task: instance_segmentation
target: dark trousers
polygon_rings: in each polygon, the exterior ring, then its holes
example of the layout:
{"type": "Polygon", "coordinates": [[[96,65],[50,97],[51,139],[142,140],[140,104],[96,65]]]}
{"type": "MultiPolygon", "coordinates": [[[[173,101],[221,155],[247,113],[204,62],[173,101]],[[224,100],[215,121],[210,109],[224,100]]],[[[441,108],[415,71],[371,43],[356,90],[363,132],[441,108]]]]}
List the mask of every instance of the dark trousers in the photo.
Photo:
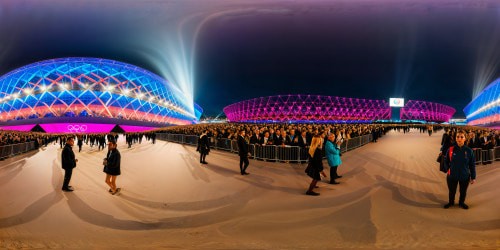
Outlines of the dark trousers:
{"type": "Polygon", "coordinates": [[[74,169],[65,169],[65,172],[63,185],[62,189],[68,189],[69,183],[71,179],[72,175],[72,170],[74,169]]]}
{"type": "Polygon", "coordinates": [[[338,177],[337,171],[337,167],[336,166],[334,167],[330,167],[330,177],[332,180],[338,177]]]}
{"type": "Polygon", "coordinates": [[[200,163],[205,162],[205,159],[207,154],[200,153],[200,163]]]}
{"type": "Polygon", "coordinates": [[[456,190],[458,185],[460,186],[460,191],[459,204],[463,204],[465,201],[467,190],[469,184],[469,180],[464,181],[452,180],[449,175],[448,177],[447,175],[447,183],[449,191],[449,203],[453,204],[455,199],[456,190]]]}
{"type": "Polygon", "coordinates": [[[242,174],[245,173],[247,168],[249,164],[248,156],[240,156],[240,170],[242,174]]]}

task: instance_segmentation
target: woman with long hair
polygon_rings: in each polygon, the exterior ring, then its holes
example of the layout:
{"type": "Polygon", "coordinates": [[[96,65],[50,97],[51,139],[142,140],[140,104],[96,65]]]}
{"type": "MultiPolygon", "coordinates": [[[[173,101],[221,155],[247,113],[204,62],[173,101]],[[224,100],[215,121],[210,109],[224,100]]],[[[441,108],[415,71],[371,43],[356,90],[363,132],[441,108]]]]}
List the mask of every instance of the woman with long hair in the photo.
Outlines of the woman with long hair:
{"type": "Polygon", "coordinates": [[[309,161],[308,166],[306,170],[307,175],[312,178],[309,188],[305,194],[310,195],[316,196],[320,194],[313,191],[318,181],[321,180],[320,173],[326,178],[326,174],[323,172],[322,153],[322,146],[323,144],[322,139],[319,135],[315,135],[312,139],[311,145],[308,152],[309,154],[309,161]]]}

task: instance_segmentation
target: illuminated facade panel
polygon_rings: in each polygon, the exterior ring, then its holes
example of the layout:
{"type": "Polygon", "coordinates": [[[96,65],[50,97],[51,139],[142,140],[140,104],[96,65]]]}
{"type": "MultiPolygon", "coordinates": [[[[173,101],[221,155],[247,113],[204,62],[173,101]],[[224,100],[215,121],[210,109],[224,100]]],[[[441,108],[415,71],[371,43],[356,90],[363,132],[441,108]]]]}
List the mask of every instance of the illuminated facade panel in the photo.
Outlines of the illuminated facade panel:
{"type": "Polygon", "coordinates": [[[64,58],[44,61],[25,66],[8,73],[0,78],[0,122],[51,117],[101,117],[152,122],[163,124],[173,124],[177,125],[197,123],[203,109],[197,105],[185,105],[183,93],[169,82],[150,72],[132,65],[110,60],[94,58],[64,58]]]}
{"type": "Polygon", "coordinates": [[[234,122],[330,122],[334,123],[341,122],[369,122],[377,120],[390,119],[391,113],[391,109],[386,101],[382,100],[373,100],[343,97],[312,95],[280,95],[276,96],[263,97],[242,101],[225,107],[224,111],[229,121],[234,122]]]}
{"type": "Polygon", "coordinates": [[[487,86],[481,93],[464,108],[464,112],[466,116],[467,122],[468,125],[481,126],[496,125],[500,123],[500,77],[487,86]]]}
{"type": "Polygon", "coordinates": [[[448,122],[452,117],[456,111],[455,109],[449,106],[437,103],[422,101],[413,100],[409,100],[400,111],[400,116],[401,120],[420,120],[430,122],[448,122]]]}

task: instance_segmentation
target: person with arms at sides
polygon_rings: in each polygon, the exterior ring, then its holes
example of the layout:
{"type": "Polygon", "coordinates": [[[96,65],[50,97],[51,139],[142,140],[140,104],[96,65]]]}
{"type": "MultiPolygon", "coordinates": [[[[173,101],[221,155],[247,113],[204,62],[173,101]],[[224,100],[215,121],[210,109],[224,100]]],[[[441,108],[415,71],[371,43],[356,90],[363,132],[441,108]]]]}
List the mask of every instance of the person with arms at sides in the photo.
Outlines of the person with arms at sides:
{"type": "Polygon", "coordinates": [[[114,140],[108,142],[108,151],[107,156],[104,160],[104,168],[103,170],[106,174],[105,183],[110,187],[109,192],[114,195],[119,192],[120,192],[121,188],[117,188],[116,183],[116,179],[121,173],[120,165],[121,163],[121,157],[120,153],[117,148],[117,144],[114,140]]]}
{"type": "Polygon", "coordinates": [[[70,181],[72,176],[73,168],[75,168],[78,161],[75,157],[75,155],[72,149],[72,148],[74,144],[74,138],[73,136],[69,136],[67,137],[66,138],[66,143],[62,152],[62,157],[61,161],[62,163],[62,167],[65,171],[64,179],[62,189],[65,192],[70,192],[74,191],[70,185],[69,187],[69,183],[70,181]]]}
{"type": "Polygon", "coordinates": [[[237,141],[240,159],[240,165],[239,163],[241,175],[247,175],[249,174],[246,170],[249,164],[248,155],[249,155],[248,148],[248,144],[246,140],[245,139],[245,130],[241,129],[243,130],[240,130],[239,135],[237,141]]]}
{"type": "Polygon", "coordinates": [[[198,147],[197,151],[201,152],[200,153],[200,163],[204,164],[208,164],[205,160],[206,156],[209,154],[210,150],[209,140],[208,137],[207,132],[208,134],[208,129],[204,129],[198,140],[198,147]]]}
{"type": "Polygon", "coordinates": [[[79,136],[78,137],[78,141],[77,143],[79,150],[78,152],[81,152],[82,147],[83,143],[83,139],[81,135],[79,136]]]}
{"type": "Polygon", "coordinates": [[[445,170],[447,170],[447,184],[449,191],[449,202],[443,207],[446,209],[454,205],[455,195],[458,184],[460,188],[459,207],[468,210],[469,206],[465,204],[465,200],[468,186],[475,183],[476,176],[475,163],[475,157],[472,149],[465,145],[466,136],[464,131],[461,130],[456,133],[456,143],[448,149],[444,158],[445,170]]]}
{"type": "Polygon", "coordinates": [[[309,161],[308,166],[305,171],[308,176],[312,178],[309,188],[306,193],[306,195],[318,196],[320,194],[312,190],[317,187],[316,185],[319,180],[321,180],[320,173],[326,178],[326,174],[323,172],[322,153],[322,141],[321,136],[317,135],[312,138],[311,145],[308,152],[309,156],[309,161]]]}

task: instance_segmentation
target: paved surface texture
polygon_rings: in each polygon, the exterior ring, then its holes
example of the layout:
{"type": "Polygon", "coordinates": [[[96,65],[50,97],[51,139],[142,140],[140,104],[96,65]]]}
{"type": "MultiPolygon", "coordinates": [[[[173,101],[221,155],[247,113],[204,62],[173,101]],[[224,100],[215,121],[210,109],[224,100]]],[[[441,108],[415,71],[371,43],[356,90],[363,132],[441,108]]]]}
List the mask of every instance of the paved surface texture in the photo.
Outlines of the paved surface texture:
{"type": "Polygon", "coordinates": [[[123,190],[116,196],[108,194],[101,163],[106,151],[98,151],[85,145],[82,153],[74,152],[79,161],[72,178],[73,193],[64,193],[60,190],[63,177],[60,161],[61,149],[56,145],[0,162],[0,248],[101,248],[130,249],[158,248],[173,249],[283,249],[382,248],[447,248],[454,249],[477,248],[500,249],[500,201],[499,197],[500,163],[477,167],[477,183],[470,186],[466,202],[470,207],[469,211],[454,207],[446,210],[441,207],[447,202],[447,190],[444,173],[439,172],[435,159],[440,147],[441,132],[430,136],[413,131],[408,134],[390,132],[376,143],[371,143],[343,155],[343,164],[339,167],[340,185],[327,185],[328,178],[319,183],[319,197],[306,196],[305,192],[310,180],[303,172],[305,165],[266,162],[250,160],[249,176],[240,176],[238,155],[212,150],[207,159],[209,165],[200,165],[198,155],[194,147],[159,141],[154,145],[146,141],[128,150],[121,137],[118,146],[122,156],[122,174],[116,182],[123,190]]]}

